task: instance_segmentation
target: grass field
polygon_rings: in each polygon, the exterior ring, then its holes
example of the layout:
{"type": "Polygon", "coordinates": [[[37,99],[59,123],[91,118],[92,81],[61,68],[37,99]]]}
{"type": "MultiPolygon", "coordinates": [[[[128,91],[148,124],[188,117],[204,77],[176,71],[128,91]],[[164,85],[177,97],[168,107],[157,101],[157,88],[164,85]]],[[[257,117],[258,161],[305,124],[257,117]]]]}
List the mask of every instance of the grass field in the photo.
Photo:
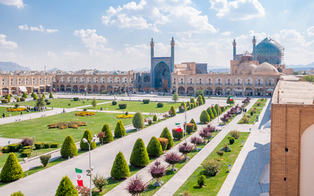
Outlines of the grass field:
{"type": "MultiPolygon", "coordinates": [[[[236,140],[233,145],[228,145],[232,148],[232,152],[226,152],[222,157],[223,160],[220,161],[221,165],[220,172],[214,177],[206,177],[205,183],[205,187],[200,188],[197,183],[197,179],[200,174],[202,174],[203,168],[202,166],[199,166],[194,172],[187,180],[177,191],[174,195],[176,196],[183,195],[184,191],[188,191],[191,195],[206,196],[217,195],[229,172],[228,167],[229,163],[232,167],[239,154],[242,148],[242,141],[246,141],[250,133],[246,132],[242,132],[240,138],[236,140]]],[[[229,142],[230,135],[228,134],[212,152],[206,159],[220,158],[216,152],[220,150],[220,148],[224,146],[224,144],[229,142]]]]}
{"type": "Polygon", "coordinates": [[[248,112],[244,113],[246,114],[244,115],[249,114],[251,115],[251,110],[252,112],[253,108],[256,108],[256,113],[253,114],[250,118],[250,119],[249,123],[245,123],[243,120],[243,118],[237,123],[240,124],[254,124],[254,121],[255,123],[257,119],[257,115],[259,116],[261,112],[267,101],[267,99],[264,99],[262,102],[262,99],[258,99],[248,112]],[[261,102],[260,106],[257,106],[257,102],[261,102]]]}
{"type": "MultiPolygon", "coordinates": [[[[57,99],[47,99],[52,103],[49,105],[47,105],[47,107],[64,108],[70,108],[82,106],[87,105],[91,105],[91,103],[93,99],[86,99],[78,101],[73,101],[73,99],[59,99],[55,98],[57,99]],[[70,105],[70,106],[68,105],[69,103],[70,105]]],[[[27,106],[34,107],[36,103],[36,101],[28,101],[26,102],[19,102],[20,106],[27,106]]],[[[97,100],[98,103],[106,102],[109,100],[97,100]]],[[[17,103],[12,103],[8,105],[8,107],[13,106],[17,103]]]]}
{"type": "Polygon", "coordinates": [[[143,102],[135,101],[119,101],[118,100],[117,105],[112,105],[111,103],[98,105],[97,104],[96,108],[92,107],[88,107],[87,109],[93,109],[100,110],[100,108],[103,108],[105,111],[108,107],[108,110],[119,111],[123,111],[136,112],[138,111],[152,113],[163,113],[169,111],[172,105],[176,108],[178,108],[181,103],[176,103],[170,102],[172,103],[166,102],[164,102],[164,106],[160,108],[157,107],[157,103],[159,102],[151,102],[148,104],[143,104],[143,102]],[[127,108],[125,109],[119,109],[119,107],[118,105],[122,103],[126,103],[127,104],[127,108]]]}

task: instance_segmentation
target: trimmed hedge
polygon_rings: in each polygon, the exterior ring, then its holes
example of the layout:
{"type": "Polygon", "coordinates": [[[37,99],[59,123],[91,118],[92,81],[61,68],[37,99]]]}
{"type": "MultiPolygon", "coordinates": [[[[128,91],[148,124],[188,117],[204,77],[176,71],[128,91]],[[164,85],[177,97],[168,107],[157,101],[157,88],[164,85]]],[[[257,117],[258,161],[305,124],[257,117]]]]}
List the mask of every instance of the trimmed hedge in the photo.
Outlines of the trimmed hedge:
{"type": "Polygon", "coordinates": [[[162,147],[162,149],[163,151],[167,149],[168,143],[168,139],[164,138],[157,138],[160,143],[162,147]]]}
{"type": "Polygon", "coordinates": [[[158,104],[157,102],[157,107],[160,108],[164,106],[164,104],[160,102],[158,104]]]}
{"type": "Polygon", "coordinates": [[[149,104],[150,100],[151,99],[143,99],[143,103],[145,104],[149,104]]]}
{"type": "Polygon", "coordinates": [[[21,154],[22,157],[29,157],[30,156],[32,151],[30,149],[26,149],[22,151],[21,154]]]}
{"type": "Polygon", "coordinates": [[[187,123],[186,128],[186,132],[189,134],[193,132],[194,130],[194,125],[195,127],[194,123],[187,123]]]}
{"type": "Polygon", "coordinates": [[[12,144],[8,145],[8,146],[10,150],[10,152],[18,152],[21,146],[19,143],[14,143],[16,144],[12,144]]]}
{"type": "Polygon", "coordinates": [[[172,137],[167,127],[165,127],[162,132],[160,136],[160,138],[164,138],[168,139],[168,143],[167,148],[169,149],[174,146],[174,142],[172,137]]]}
{"type": "Polygon", "coordinates": [[[51,148],[59,148],[59,144],[57,143],[52,143],[51,146],[51,148]]]}
{"type": "Polygon", "coordinates": [[[38,142],[34,144],[36,149],[42,149],[44,147],[44,143],[42,142],[38,142]]]}
{"type": "Polygon", "coordinates": [[[112,105],[117,105],[117,101],[112,101],[112,105]]]}
{"type": "Polygon", "coordinates": [[[133,147],[133,149],[130,158],[130,164],[137,167],[143,167],[149,164],[149,159],[148,154],[146,150],[145,145],[142,139],[140,138],[138,138],[133,147]]]}
{"type": "Polygon", "coordinates": [[[147,146],[147,151],[149,156],[154,157],[160,157],[158,156],[162,155],[162,147],[160,143],[157,138],[153,136],[149,142],[147,146]]]}
{"type": "Polygon", "coordinates": [[[122,152],[120,151],[116,156],[116,157],[113,164],[111,171],[111,177],[115,178],[116,179],[123,179],[129,177],[130,175],[129,167],[126,161],[122,152]]]}
{"type": "Polygon", "coordinates": [[[79,97],[75,97],[74,96],[73,101],[79,101],[79,97]]]}
{"type": "Polygon", "coordinates": [[[19,179],[23,177],[23,170],[19,163],[15,154],[14,153],[10,153],[1,171],[1,173],[0,177],[2,182],[11,182],[19,179]]]}
{"type": "Polygon", "coordinates": [[[182,130],[179,132],[177,132],[177,128],[173,128],[172,131],[173,138],[180,140],[184,137],[184,134],[182,130]]]}
{"type": "Polygon", "coordinates": [[[45,143],[43,144],[44,148],[50,148],[52,144],[50,143],[45,143]]]}
{"type": "Polygon", "coordinates": [[[122,109],[126,109],[127,108],[127,104],[119,104],[119,108],[122,109]]]}
{"type": "Polygon", "coordinates": [[[9,153],[10,152],[10,148],[6,146],[2,148],[2,152],[5,153],[9,153]]]}

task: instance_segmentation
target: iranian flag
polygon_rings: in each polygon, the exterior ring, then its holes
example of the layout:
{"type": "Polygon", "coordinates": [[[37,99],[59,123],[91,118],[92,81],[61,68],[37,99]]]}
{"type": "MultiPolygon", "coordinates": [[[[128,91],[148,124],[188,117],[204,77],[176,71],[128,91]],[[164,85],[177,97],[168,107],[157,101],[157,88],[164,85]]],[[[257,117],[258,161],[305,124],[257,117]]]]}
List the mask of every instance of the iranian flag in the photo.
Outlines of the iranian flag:
{"type": "Polygon", "coordinates": [[[177,132],[181,132],[182,131],[181,126],[181,124],[179,123],[175,123],[177,130],[177,132]]]}
{"type": "Polygon", "coordinates": [[[77,181],[78,186],[82,186],[83,187],[82,171],[81,169],[75,168],[77,181]]]}
{"type": "Polygon", "coordinates": [[[230,101],[233,101],[233,97],[231,95],[230,97],[230,101]]]}

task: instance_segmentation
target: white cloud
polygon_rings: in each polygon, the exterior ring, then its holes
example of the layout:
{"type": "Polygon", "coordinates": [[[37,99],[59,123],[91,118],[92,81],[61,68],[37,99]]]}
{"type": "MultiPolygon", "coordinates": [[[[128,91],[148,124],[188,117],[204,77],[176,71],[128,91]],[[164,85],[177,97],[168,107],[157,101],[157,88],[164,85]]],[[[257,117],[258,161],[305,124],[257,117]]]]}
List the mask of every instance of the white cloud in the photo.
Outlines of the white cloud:
{"type": "Polygon", "coordinates": [[[231,32],[229,31],[225,31],[227,32],[222,32],[221,35],[228,36],[232,35],[231,34],[231,32]]]}
{"type": "Polygon", "coordinates": [[[216,33],[217,31],[209,22],[207,15],[202,14],[202,12],[193,7],[194,4],[189,0],[152,0],[148,1],[142,0],[137,4],[133,1],[124,5],[120,6],[116,8],[110,7],[102,17],[102,23],[105,25],[114,25],[120,28],[124,28],[142,30],[147,29],[151,30],[155,32],[162,32],[164,28],[165,30],[170,32],[193,33],[216,33]]]}
{"type": "Polygon", "coordinates": [[[229,2],[226,0],[209,0],[211,4],[211,9],[215,9],[218,13],[215,15],[219,18],[223,18],[234,21],[241,20],[246,20],[251,19],[257,17],[261,17],[265,15],[265,10],[264,8],[258,0],[237,0],[229,2]]]}
{"type": "Polygon", "coordinates": [[[314,26],[313,26],[307,29],[307,35],[310,36],[314,36],[314,26]]]}
{"type": "Polygon", "coordinates": [[[16,43],[12,41],[7,41],[6,39],[6,35],[2,34],[0,34],[0,47],[3,48],[10,49],[14,49],[18,47],[17,43],[16,43]]]}
{"type": "Polygon", "coordinates": [[[73,34],[81,39],[83,43],[84,43],[86,47],[92,50],[113,50],[109,48],[105,48],[104,44],[108,41],[107,40],[105,37],[98,35],[97,34],[95,29],[85,29],[87,30],[82,29],[80,30],[75,30],[73,34]]]}
{"type": "Polygon", "coordinates": [[[25,4],[24,5],[23,0],[0,0],[0,3],[3,4],[11,6],[15,6],[20,9],[23,8],[24,8],[25,4]]]}
{"type": "Polygon", "coordinates": [[[17,27],[21,30],[25,30],[36,31],[50,33],[54,33],[60,31],[57,29],[46,29],[41,25],[38,26],[40,27],[32,27],[31,25],[29,28],[27,24],[24,25],[20,25],[17,27]]]}

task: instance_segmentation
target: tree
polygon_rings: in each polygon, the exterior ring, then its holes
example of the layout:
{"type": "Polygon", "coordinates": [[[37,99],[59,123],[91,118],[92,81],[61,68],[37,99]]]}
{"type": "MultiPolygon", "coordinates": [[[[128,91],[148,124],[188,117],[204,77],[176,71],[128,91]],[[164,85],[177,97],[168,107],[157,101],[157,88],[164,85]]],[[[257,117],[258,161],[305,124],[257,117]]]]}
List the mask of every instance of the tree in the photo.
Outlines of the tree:
{"type": "Polygon", "coordinates": [[[229,95],[226,102],[228,103],[226,104],[230,104],[230,107],[232,103],[233,105],[235,102],[232,96],[230,95],[229,95]]]}
{"type": "Polygon", "coordinates": [[[81,150],[89,150],[89,145],[90,143],[90,148],[91,150],[95,148],[96,148],[96,143],[95,141],[91,143],[91,141],[93,138],[91,131],[87,129],[88,130],[85,130],[82,138],[80,142],[80,146],[81,150]],[[84,143],[83,141],[84,137],[88,142],[89,143],[84,143]]]}
{"type": "Polygon", "coordinates": [[[149,156],[156,157],[160,157],[158,156],[162,155],[162,147],[159,141],[156,137],[153,136],[149,142],[147,146],[147,151],[149,156]]]}
{"type": "Polygon", "coordinates": [[[171,116],[176,116],[176,111],[174,107],[175,106],[171,106],[170,111],[171,112],[169,112],[171,116]]]}
{"type": "Polygon", "coordinates": [[[194,130],[197,130],[198,128],[196,123],[193,117],[190,122],[191,123],[195,124],[194,125],[194,130]]]}
{"type": "Polygon", "coordinates": [[[133,147],[133,149],[130,158],[130,164],[137,167],[143,167],[149,164],[149,159],[148,154],[146,150],[145,145],[142,139],[140,138],[138,138],[133,147]]]}
{"type": "Polygon", "coordinates": [[[207,110],[206,110],[209,115],[211,119],[214,119],[215,117],[213,112],[210,106],[209,108],[208,106],[207,110]]]}
{"type": "Polygon", "coordinates": [[[97,105],[97,101],[95,97],[92,102],[92,106],[95,108],[97,105]]]}
{"type": "Polygon", "coordinates": [[[206,110],[203,110],[200,116],[200,122],[202,123],[206,123],[210,122],[210,118],[206,110]]]}
{"type": "Polygon", "coordinates": [[[114,136],[117,138],[122,137],[126,135],[126,131],[124,127],[123,122],[120,120],[119,120],[116,125],[114,132],[114,136]]]}
{"type": "Polygon", "coordinates": [[[10,102],[10,97],[11,99],[10,94],[6,94],[5,99],[9,100],[7,101],[10,102]]]}
{"type": "Polygon", "coordinates": [[[168,139],[168,144],[167,148],[169,149],[174,146],[174,142],[172,136],[169,131],[167,127],[165,127],[162,132],[160,136],[160,138],[164,138],[168,139]]]}
{"type": "Polygon", "coordinates": [[[55,196],[78,196],[78,193],[70,179],[66,176],[61,179],[63,180],[61,180],[57,190],[55,196]]]}
{"type": "Polygon", "coordinates": [[[179,100],[179,96],[176,91],[175,93],[174,91],[173,97],[172,95],[172,99],[176,104],[177,100],[179,100]]]}
{"type": "Polygon", "coordinates": [[[15,154],[14,153],[10,153],[1,171],[1,181],[4,182],[11,182],[19,179],[23,177],[23,170],[19,163],[15,154]]]}
{"type": "Polygon", "coordinates": [[[104,124],[102,130],[100,131],[104,132],[106,137],[104,139],[103,137],[103,142],[108,143],[114,140],[113,135],[110,128],[108,124],[106,124],[108,123],[104,124]]]}
{"type": "Polygon", "coordinates": [[[22,97],[27,98],[27,96],[26,92],[23,92],[23,93],[22,97]]]}
{"type": "Polygon", "coordinates": [[[136,112],[136,113],[133,118],[132,121],[134,127],[138,129],[144,128],[144,120],[143,116],[141,112],[136,112]]]}
{"type": "Polygon", "coordinates": [[[32,97],[33,97],[33,100],[37,100],[38,99],[37,94],[34,93],[32,97]]]}
{"type": "Polygon", "coordinates": [[[96,188],[97,187],[99,189],[99,193],[100,191],[101,193],[104,188],[108,183],[108,182],[105,177],[98,174],[96,174],[92,180],[96,188]]]}
{"type": "Polygon", "coordinates": [[[197,98],[197,100],[199,103],[199,105],[203,105],[203,100],[201,95],[200,94],[197,98]]]}
{"type": "Polygon", "coordinates": [[[53,95],[51,91],[49,97],[49,98],[53,98],[53,95]]]}
{"type": "Polygon", "coordinates": [[[75,143],[71,135],[68,135],[65,139],[62,145],[61,149],[60,153],[61,151],[61,155],[63,158],[67,158],[70,157],[71,158],[77,155],[78,153],[78,151],[75,143]]]}
{"type": "Polygon", "coordinates": [[[190,101],[190,103],[193,103],[195,108],[196,106],[196,102],[194,98],[192,97],[190,101]]]}
{"type": "Polygon", "coordinates": [[[120,151],[116,156],[116,157],[113,164],[111,171],[111,176],[116,179],[123,179],[130,176],[129,166],[128,165],[126,161],[122,152],[120,151]]]}
{"type": "MultiPolygon", "coordinates": [[[[45,106],[45,102],[43,98],[38,98],[40,99],[37,99],[36,104],[37,107],[44,107],[45,106]]],[[[35,93],[36,99],[37,97],[37,96],[35,93]]],[[[36,100],[35,98],[34,96],[34,100],[36,100]]]]}

